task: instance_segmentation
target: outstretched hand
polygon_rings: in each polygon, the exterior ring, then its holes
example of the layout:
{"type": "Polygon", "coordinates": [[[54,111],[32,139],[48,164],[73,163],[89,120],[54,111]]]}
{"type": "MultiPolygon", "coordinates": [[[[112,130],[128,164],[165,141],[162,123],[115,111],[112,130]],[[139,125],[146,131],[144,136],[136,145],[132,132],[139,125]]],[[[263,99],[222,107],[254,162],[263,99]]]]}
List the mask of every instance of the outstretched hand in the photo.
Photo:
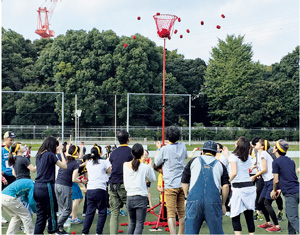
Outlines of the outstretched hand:
{"type": "Polygon", "coordinates": [[[157,149],[160,149],[161,147],[162,146],[160,141],[157,141],[156,144],[157,149]]]}

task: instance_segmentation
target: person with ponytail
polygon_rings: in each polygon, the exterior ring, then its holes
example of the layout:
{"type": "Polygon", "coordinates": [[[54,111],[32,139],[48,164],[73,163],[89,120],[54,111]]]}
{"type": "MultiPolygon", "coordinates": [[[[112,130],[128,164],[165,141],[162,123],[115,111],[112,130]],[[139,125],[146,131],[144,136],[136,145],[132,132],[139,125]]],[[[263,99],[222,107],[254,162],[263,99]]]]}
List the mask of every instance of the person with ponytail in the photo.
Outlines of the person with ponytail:
{"type": "Polygon", "coordinates": [[[60,161],[56,155],[59,151],[62,157],[62,147],[58,141],[55,137],[49,136],[44,141],[38,151],[36,157],[37,176],[36,176],[34,188],[34,199],[36,203],[36,213],[37,217],[35,225],[34,234],[43,234],[46,224],[48,220],[48,233],[51,234],[57,232],[57,220],[56,216],[57,208],[57,203],[54,186],[55,180],[55,165],[63,169],[67,169],[67,165],[64,156],[60,161]]]}
{"type": "MultiPolygon", "coordinates": [[[[77,213],[79,205],[82,201],[83,199],[83,195],[81,189],[81,188],[85,188],[84,187],[82,179],[78,182],[76,180],[72,182],[72,191],[73,192],[72,197],[73,202],[71,216],[71,223],[75,224],[79,224],[83,222],[83,220],[82,220],[77,217],[77,213]]],[[[75,145],[71,145],[68,149],[68,153],[67,156],[75,159],[79,159],[80,155],[81,155],[81,151],[80,147],[75,145]]],[[[78,178],[78,171],[76,174],[78,178]]]]}
{"type": "Polygon", "coordinates": [[[278,219],[272,206],[273,199],[271,198],[270,194],[273,188],[273,180],[272,167],[273,159],[271,155],[266,151],[271,147],[268,141],[263,139],[259,139],[254,148],[257,150],[257,159],[258,165],[257,163],[258,168],[257,173],[250,178],[254,181],[258,176],[262,176],[264,182],[264,186],[260,195],[258,202],[260,208],[261,208],[267,222],[257,226],[260,228],[266,229],[266,231],[273,232],[280,232],[281,228],[278,223],[278,219]],[[274,224],[273,226],[270,221],[270,216],[274,224]]]}
{"type": "Polygon", "coordinates": [[[127,233],[130,234],[142,234],[143,229],[147,211],[147,205],[148,193],[146,183],[147,180],[151,182],[155,181],[156,179],[152,165],[151,158],[148,164],[141,163],[140,160],[144,154],[144,150],[141,144],[138,143],[133,146],[131,152],[134,159],[129,162],[125,162],[123,165],[123,176],[125,189],[127,192],[127,208],[130,218],[130,222],[127,233]]]}
{"type": "MultiPolygon", "coordinates": [[[[83,183],[82,179],[78,179],[79,174],[78,171],[79,165],[77,161],[76,160],[77,156],[73,155],[67,155],[66,157],[67,165],[67,169],[59,169],[57,177],[55,184],[55,191],[57,198],[58,206],[60,214],[58,220],[58,234],[66,234],[66,232],[63,227],[64,224],[67,220],[72,211],[72,186],[73,182],[76,183],[83,183]]],[[[73,146],[70,146],[71,152],[76,150],[76,146],[71,145],[73,146]]]]}
{"type": "Polygon", "coordinates": [[[86,195],[87,199],[87,204],[86,215],[84,220],[82,234],[89,234],[91,225],[92,225],[95,214],[96,208],[98,211],[98,217],[96,229],[96,234],[102,234],[106,219],[107,215],[107,200],[108,196],[107,191],[107,178],[106,174],[111,172],[111,164],[109,160],[101,159],[102,151],[100,146],[95,145],[91,150],[91,159],[89,159],[86,165],[88,181],[87,186],[87,191],[86,195]]]}
{"type": "Polygon", "coordinates": [[[9,153],[8,162],[9,166],[13,166],[13,170],[12,172],[16,179],[26,178],[30,179],[30,172],[35,173],[36,171],[36,167],[31,164],[29,159],[25,157],[23,157],[23,155],[26,151],[25,146],[20,143],[21,142],[15,142],[11,147],[11,152],[9,153]]]}

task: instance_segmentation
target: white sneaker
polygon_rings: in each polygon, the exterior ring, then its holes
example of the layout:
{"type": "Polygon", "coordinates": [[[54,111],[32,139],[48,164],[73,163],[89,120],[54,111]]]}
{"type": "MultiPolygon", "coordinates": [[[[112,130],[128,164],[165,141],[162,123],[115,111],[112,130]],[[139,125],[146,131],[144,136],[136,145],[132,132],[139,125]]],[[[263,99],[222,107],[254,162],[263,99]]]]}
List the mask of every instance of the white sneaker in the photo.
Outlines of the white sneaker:
{"type": "Polygon", "coordinates": [[[226,212],[225,215],[226,216],[230,216],[230,212],[226,212]]]}
{"type": "Polygon", "coordinates": [[[8,223],[8,222],[2,215],[2,224],[8,223]]]}

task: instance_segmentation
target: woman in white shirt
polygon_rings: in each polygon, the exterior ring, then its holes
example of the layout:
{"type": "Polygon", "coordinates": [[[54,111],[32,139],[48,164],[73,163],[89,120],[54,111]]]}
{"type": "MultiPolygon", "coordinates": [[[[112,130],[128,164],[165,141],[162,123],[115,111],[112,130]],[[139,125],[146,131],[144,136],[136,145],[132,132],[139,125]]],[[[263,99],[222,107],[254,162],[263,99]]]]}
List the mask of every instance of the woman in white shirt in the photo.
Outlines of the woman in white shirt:
{"type": "Polygon", "coordinates": [[[96,209],[98,210],[98,218],[96,230],[96,234],[102,234],[107,215],[107,199],[108,195],[106,189],[106,184],[107,178],[106,174],[111,172],[111,165],[109,160],[105,160],[101,159],[102,152],[100,146],[94,146],[91,150],[91,159],[87,162],[86,166],[88,179],[87,188],[87,204],[86,215],[84,220],[82,234],[88,234],[93,221],[96,209]]]}
{"type": "Polygon", "coordinates": [[[152,166],[152,161],[150,160],[149,164],[145,164],[140,162],[141,157],[143,156],[144,152],[143,146],[137,142],[132,148],[132,152],[133,160],[129,162],[125,162],[123,166],[123,176],[125,189],[127,192],[127,208],[130,219],[130,223],[128,229],[127,234],[142,234],[144,223],[146,218],[147,208],[147,201],[148,193],[146,184],[146,180],[152,182],[156,180],[156,178],[152,166]]]}
{"type": "Polygon", "coordinates": [[[249,174],[249,170],[251,162],[249,155],[250,147],[250,143],[248,139],[244,137],[241,137],[237,140],[235,149],[232,153],[229,158],[230,168],[231,169],[229,179],[231,183],[232,195],[230,201],[230,216],[232,219],[232,223],[235,234],[241,234],[242,229],[240,221],[240,214],[244,212],[249,234],[254,234],[255,228],[253,217],[253,212],[255,209],[256,189],[251,179],[249,174]]]}
{"type": "Polygon", "coordinates": [[[270,196],[270,194],[273,189],[273,182],[272,165],[273,159],[271,155],[267,151],[270,146],[269,142],[263,139],[259,139],[255,146],[255,148],[258,152],[257,156],[258,166],[259,171],[251,178],[253,182],[257,176],[262,176],[264,182],[264,186],[259,199],[258,203],[260,208],[261,208],[266,220],[266,223],[257,226],[260,228],[266,229],[266,231],[273,232],[280,232],[281,230],[280,226],[279,226],[277,217],[273,208],[272,209],[272,204],[273,200],[270,196]],[[270,221],[270,216],[274,224],[273,226],[270,221]]]}

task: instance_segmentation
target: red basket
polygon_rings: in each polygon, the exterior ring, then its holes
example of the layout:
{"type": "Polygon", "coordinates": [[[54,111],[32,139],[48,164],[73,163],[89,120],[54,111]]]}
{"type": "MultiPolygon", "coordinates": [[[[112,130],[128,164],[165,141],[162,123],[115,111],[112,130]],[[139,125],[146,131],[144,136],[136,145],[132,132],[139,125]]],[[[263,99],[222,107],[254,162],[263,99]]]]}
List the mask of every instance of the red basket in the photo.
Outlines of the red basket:
{"type": "Polygon", "coordinates": [[[175,22],[178,18],[177,16],[168,14],[162,14],[158,15],[154,15],[153,17],[156,23],[157,29],[157,33],[160,38],[170,38],[173,32],[173,26],[175,22]]]}

